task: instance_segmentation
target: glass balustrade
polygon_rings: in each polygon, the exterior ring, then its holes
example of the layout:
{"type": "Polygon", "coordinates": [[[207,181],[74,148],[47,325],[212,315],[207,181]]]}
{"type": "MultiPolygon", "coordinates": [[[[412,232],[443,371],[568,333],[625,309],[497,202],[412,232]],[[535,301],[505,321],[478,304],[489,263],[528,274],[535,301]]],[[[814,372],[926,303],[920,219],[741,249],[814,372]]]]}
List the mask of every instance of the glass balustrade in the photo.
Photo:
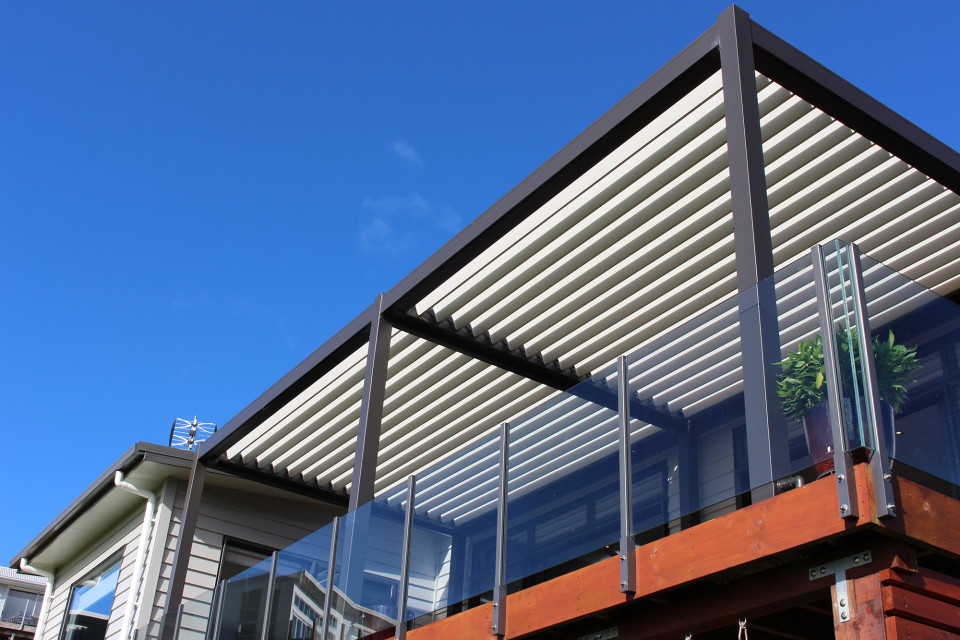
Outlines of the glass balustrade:
{"type": "Polygon", "coordinates": [[[933,483],[936,488],[952,492],[960,482],[960,349],[960,307],[955,302],[940,296],[902,274],[866,256],[861,256],[869,321],[872,337],[882,411],[880,435],[885,439],[887,455],[894,460],[893,471],[898,474],[919,472],[919,481],[939,480],[946,484],[933,483]]]}
{"type": "MultiPolygon", "coordinates": [[[[745,354],[740,333],[745,296],[732,296],[680,327],[664,326],[625,360],[626,381],[615,363],[508,422],[505,442],[495,426],[455,454],[416,474],[409,503],[407,483],[393,488],[326,527],[220,585],[214,599],[220,609],[207,634],[217,640],[318,640],[353,640],[392,636],[399,620],[412,628],[490,600],[495,590],[501,457],[505,455],[504,583],[516,589],[617,554],[621,531],[621,472],[630,474],[630,531],[640,544],[718,516],[798,484],[793,478],[813,479],[833,465],[832,429],[816,431],[815,420],[829,408],[817,292],[817,265],[810,254],[781,269],[755,291],[762,331],[772,332],[769,363],[780,376],[760,387],[770,410],[758,428],[769,436],[750,435],[746,408],[744,362],[757,354],[745,354]],[[621,408],[627,408],[630,469],[620,470],[621,408]],[[402,562],[405,543],[409,551],[406,576],[402,562]],[[335,561],[332,576],[328,565],[333,544],[335,561]],[[412,510],[406,535],[407,509],[412,510]]],[[[960,482],[958,464],[960,413],[960,308],[883,265],[863,257],[863,277],[878,367],[879,397],[892,407],[893,420],[879,428],[896,470],[908,469],[951,486],[960,482]],[[916,362],[890,393],[889,356],[915,350],[916,362]]],[[[877,448],[865,409],[865,383],[858,358],[855,283],[845,245],[837,242],[823,248],[826,324],[834,333],[841,402],[842,440],[846,450],[877,448]]]]}

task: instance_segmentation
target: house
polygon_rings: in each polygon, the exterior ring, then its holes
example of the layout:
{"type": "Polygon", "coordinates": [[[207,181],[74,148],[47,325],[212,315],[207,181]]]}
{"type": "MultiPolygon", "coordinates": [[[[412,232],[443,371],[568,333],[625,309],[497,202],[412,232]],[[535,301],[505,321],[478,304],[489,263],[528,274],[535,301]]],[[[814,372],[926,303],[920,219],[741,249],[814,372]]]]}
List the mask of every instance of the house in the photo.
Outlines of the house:
{"type": "MultiPolygon", "coordinates": [[[[179,467],[166,551],[149,556],[166,566],[140,589],[153,599],[151,614],[129,624],[152,638],[251,640],[335,638],[724,638],[746,629],[758,638],[960,637],[956,606],[960,601],[960,415],[960,156],[731,7],[703,34],[224,426],[179,467]],[[816,346],[826,355],[812,391],[824,421],[786,415],[778,392],[780,360],[816,346]],[[247,513],[264,528],[228,537],[210,522],[212,508],[235,509],[255,490],[294,500],[316,525],[247,513]],[[920,367],[898,379],[880,352],[914,353],[920,367]]],[[[84,576],[58,569],[51,621],[84,576]]],[[[66,561],[35,545],[24,551],[33,567],[48,569],[66,561]]],[[[133,513],[121,533],[128,549],[138,531],[133,513]]],[[[107,566],[105,546],[81,566],[107,566]]],[[[54,625],[41,638],[56,640],[54,625]]]]}
{"type": "Polygon", "coordinates": [[[35,575],[23,574],[11,569],[0,567],[0,636],[12,640],[32,640],[36,629],[42,600],[47,580],[35,575]]]}
{"type": "MultiPolygon", "coordinates": [[[[83,640],[126,637],[157,638],[170,578],[171,562],[180,532],[184,495],[195,454],[191,451],[139,442],[129,449],[30,543],[18,555],[14,562],[28,570],[47,573],[52,585],[36,638],[83,640]]],[[[193,569],[189,577],[195,591],[213,587],[218,578],[227,579],[268,555],[274,549],[287,546],[330,520],[341,509],[318,507],[313,500],[298,493],[278,489],[219,472],[211,473],[194,521],[193,569]]]]}

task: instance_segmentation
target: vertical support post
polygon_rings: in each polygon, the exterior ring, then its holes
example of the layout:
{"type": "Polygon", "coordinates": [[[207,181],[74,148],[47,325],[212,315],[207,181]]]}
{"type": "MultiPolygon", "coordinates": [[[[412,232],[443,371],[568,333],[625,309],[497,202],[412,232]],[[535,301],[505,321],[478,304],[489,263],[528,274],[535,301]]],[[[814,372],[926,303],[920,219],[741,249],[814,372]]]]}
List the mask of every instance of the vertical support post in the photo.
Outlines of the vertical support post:
{"type": "Polygon", "coordinates": [[[179,632],[181,628],[182,620],[184,610],[184,606],[182,603],[178,605],[175,618],[175,623],[173,629],[173,633],[172,638],[176,639],[179,638],[179,632]]]}
{"type": "Polygon", "coordinates": [[[859,512],[855,481],[852,472],[852,465],[846,447],[843,429],[844,422],[841,407],[840,376],[835,332],[833,326],[832,310],[833,306],[822,247],[818,245],[812,248],[812,257],[824,360],[825,376],[827,383],[829,418],[833,439],[835,477],[837,484],[838,505],[840,516],[844,518],[859,517],[859,512]]]}
{"type": "Polygon", "coordinates": [[[505,633],[505,624],[506,616],[505,605],[507,593],[505,582],[505,558],[507,503],[507,466],[509,449],[508,436],[509,427],[508,423],[502,423],[500,429],[500,444],[499,477],[497,500],[497,526],[495,548],[495,578],[493,594],[493,613],[491,633],[502,637],[505,633]]]}
{"type": "Polygon", "coordinates": [[[270,637],[270,626],[273,621],[273,598],[275,586],[278,565],[279,551],[274,551],[271,556],[271,563],[266,592],[265,597],[263,620],[263,626],[261,630],[261,640],[268,640],[270,637]]]}
{"type": "Polygon", "coordinates": [[[340,517],[334,517],[332,524],[331,540],[328,567],[328,572],[324,605],[323,610],[323,618],[321,636],[321,640],[327,640],[328,634],[330,617],[332,608],[336,560],[340,521],[340,517]]]}
{"type": "Polygon", "coordinates": [[[620,564],[620,592],[625,593],[636,593],[636,565],[635,542],[632,533],[633,523],[631,490],[632,484],[631,444],[630,439],[630,397],[627,356],[620,356],[618,360],[619,438],[619,489],[620,511],[620,542],[619,546],[620,564]]]}
{"type": "Polygon", "coordinates": [[[865,405],[868,424],[862,426],[869,428],[875,447],[870,459],[873,482],[875,510],[877,518],[893,517],[896,509],[888,451],[888,445],[879,428],[881,421],[879,388],[869,320],[859,247],[852,243],[847,246],[847,261],[851,268],[851,281],[858,338],[861,367],[863,375],[865,405]]]}
{"type": "Polygon", "coordinates": [[[221,624],[223,617],[223,607],[226,593],[230,580],[228,579],[220,582],[215,600],[216,606],[216,611],[212,626],[212,632],[211,637],[207,640],[219,640],[220,634],[221,624]]]}
{"type": "Polygon", "coordinates": [[[406,510],[404,516],[404,525],[401,554],[400,585],[398,596],[398,613],[395,636],[396,640],[405,640],[407,627],[406,621],[409,578],[409,570],[414,511],[415,476],[411,475],[408,479],[407,490],[406,510]]]}
{"type": "Polygon", "coordinates": [[[738,7],[732,6],[719,15],[718,27],[729,165],[739,300],[739,315],[750,482],[755,489],[755,499],[763,499],[773,494],[772,481],[789,471],[789,450],[785,420],[780,411],[776,387],[776,362],[780,361],[779,328],[773,279],[774,265],[766,188],[750,16],[738,7]]]}
{"type": "Polygon", "coordinates": [[[392,326],[382,315],[383,310],[384,293],[377,298],[377,315],[371,321],[369,341],[355,457],[349,501],[348,510],[352,511],[373,498],[375,478],[387,374],[387,368],[392,326]]]}
{"type": "Polygon", "coordinates": [[[184,506],[181,516],[180,533],[177,540],[161,630],[160,640],[173,640],[176,633],[176,618],[179,614],[189,561],[191,556],[193,540],[197,522],[206,473],[206,466],[195,452],[193,460],[184,506]]]}

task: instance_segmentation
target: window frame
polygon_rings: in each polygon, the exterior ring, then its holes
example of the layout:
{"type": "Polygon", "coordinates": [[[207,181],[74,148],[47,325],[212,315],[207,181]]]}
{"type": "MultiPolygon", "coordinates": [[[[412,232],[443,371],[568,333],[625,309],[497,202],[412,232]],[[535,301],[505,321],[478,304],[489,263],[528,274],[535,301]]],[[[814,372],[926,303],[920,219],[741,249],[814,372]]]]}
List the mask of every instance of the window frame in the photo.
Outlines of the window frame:
{"type": "MultiPolygon", "coordinates": [[[[122,548],[106,558],[93,569],[85,573],[71,584],[67,601],[58,636],[58,640],[72,640],[68,634],[68,626],[71,616],[73,601],[79,587],[88,586],[83,584],[95,577],[107,575],[115,566],[117,571],[117,582],[114,586],[110,609],[112,614],[113,604],[116,599],[116,593],[120,583],[120,574],[122,573],[124,553],[122,548]]],[[[104,639],[109,628],[111,614],[108,614],[104,631],[104,639]]]]}

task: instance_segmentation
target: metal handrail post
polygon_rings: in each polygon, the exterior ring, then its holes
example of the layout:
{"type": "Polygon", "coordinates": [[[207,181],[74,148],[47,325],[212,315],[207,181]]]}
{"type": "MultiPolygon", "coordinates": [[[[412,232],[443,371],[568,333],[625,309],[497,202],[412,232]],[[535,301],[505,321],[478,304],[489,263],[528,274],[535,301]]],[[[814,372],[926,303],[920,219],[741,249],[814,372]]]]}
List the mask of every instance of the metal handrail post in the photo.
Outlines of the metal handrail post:
{"type": "Polygon", "coordinates": [[[874,450],[870,458],[870,462],[873,479],[875,513],[878,518],[893,517],[896,510],[887,444],[880,431],[881,418],[878,380],[867,307],[866,296],[859,249],[856,244],[850,243],[847,247],[847,257],[850,268],[851,280],[861,366],[863,377],[867,424],[873,439],[874,450]]]}
{"type": "Polygon", "coordinates": [[[398,613],[395,630],[395,640],[404,640],[406,636],[406,628],[407,598],[409,582],[409,571],[413,523],[414,509],[415,475],[410,475],[407,482],[407,495],[401,555],[400,582],[398,597],[398,613]]]}
{"type": "Polygon", "coordinates": [[[333,595],[336,557],[340,524],[340,517],[335,517],[331,523],[332,527],[327,580],[325,599],[323,611],[323,619],[321,635],[321,640],[326,640],[328,634],[333,595]]]}
{"type": "Polygon", "coordinates": [[[505,622],[506,616],[505,605],[507,592],[505,582],[506,513],[507,503],[507,464],[509,448],[508,437],[509,423],[502,423],[500,429],[499,478],[497,501],[497,522],[496,541],[495,580],[493,594],[493,612],[491,633],[500,636],[505,635],[505,622]]]}
{"type": "Polygon", "coordinates": [[[619,489],[620,511],[620,592],[625,593],[636,593],[636,566],[635,541],[632,535],[633,522],[631,489],[632,472],[630,430],[630,398],[627,357],[622,355],[618,360],[619,448],[619,489]]]}
{"type": "Polygon", "coordinates": [[[279,551],[274,551],[271,557],[271,564],[265,599],[265,607],[263,621],[263,627],[261,631],[261,640],[268,640],[270,635],[269,630],[272,619],[272,603],[278,565],[279,551]]]}
{"type": "Polygon", "coordinates": [[[812,258],[819,317],[829,404],[829,418],[834,447],[833,454],[838,497],[839,514],[843,518],[859,517],[859,511],[855,483],[850,473],[852,467],[846,450],[841,407],[840,380],[836,341],[833,325],[830,290],[822,247],[818,245],[812,248],[812,258]]]}

